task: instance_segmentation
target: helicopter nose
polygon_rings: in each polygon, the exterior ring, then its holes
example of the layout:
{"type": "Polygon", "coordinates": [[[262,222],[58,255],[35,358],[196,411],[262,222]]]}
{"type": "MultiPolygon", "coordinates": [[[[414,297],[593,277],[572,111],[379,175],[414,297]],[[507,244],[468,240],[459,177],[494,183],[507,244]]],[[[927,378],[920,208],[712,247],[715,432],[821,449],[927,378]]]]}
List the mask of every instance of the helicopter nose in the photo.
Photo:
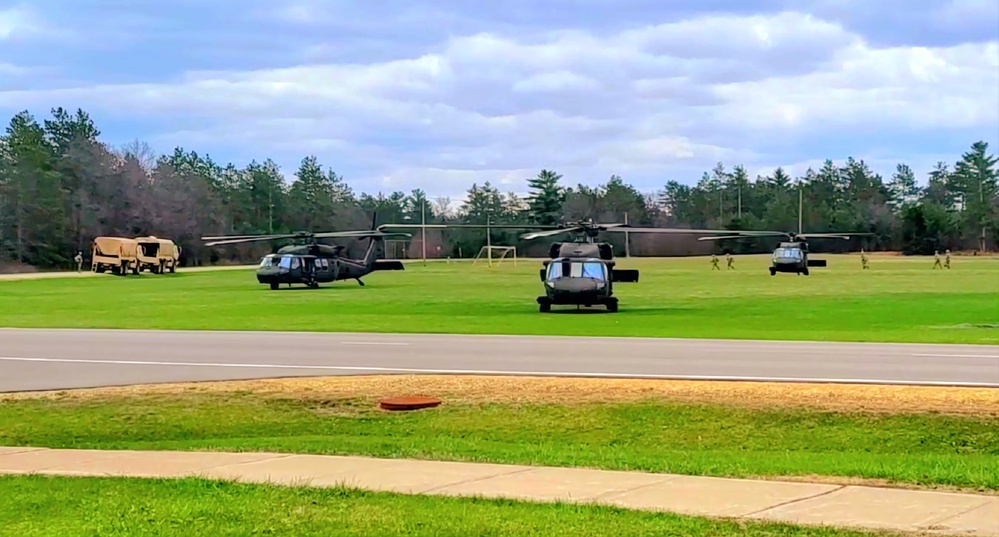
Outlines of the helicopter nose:
{"type": "Polygon", "coordinates": [[[594,291],[599,288],[596,281],[588,278],[563,278],[552,282],[552,287],[555,291],[566,292],[579,292],[594,291]]]}

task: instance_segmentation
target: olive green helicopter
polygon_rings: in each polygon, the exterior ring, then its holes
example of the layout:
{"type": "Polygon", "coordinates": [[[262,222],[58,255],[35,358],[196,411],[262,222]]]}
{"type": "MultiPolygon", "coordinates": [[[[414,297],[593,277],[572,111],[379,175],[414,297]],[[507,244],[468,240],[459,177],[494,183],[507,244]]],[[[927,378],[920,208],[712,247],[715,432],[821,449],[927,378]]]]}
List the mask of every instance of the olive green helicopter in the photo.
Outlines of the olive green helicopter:
{"type": "Polygon", "coordinates": [[[412,237],[406,233],[388,233],[373,227],[368,230],[362,230],[316,233],[303,231],[287,234],[231,235],[201,237],[206,241],[205,246],[216,246],[265,241],[292,240],[298,243],[281,247],[276,252],[263,257],[256,271],[257,283],[268,285],[274,291],[282,285],[303,284],[310,288],[318,288],[319,284],[354,279],[361,287],[365,285],[361,278],[375,271],[404,270],[404,266],[400,260],[384,260],[384,239],[390,237],[412,237]],[[342,256],[345,246],[324,244],[316,241],[331,238],[369,239],[369,244],[363,259],[353,259],[342,256]]]}
{"type": "Polygon", "coordinates": [[[635,227],[622,223],[596,223],[591,219],[552,225],[513,225],[503,224],[489,225],[467,224],[383,224],[377,229],[408,228],[422,229],[444,228],[532,229],[536,230],[520,235],[522,241],[568,234],[573,237],[568,241],[553,242],[548,249],[548,259],[543,260],[539,275],[544,288],[545,294],[536,298],[541,313],[550,312],[554,305],[573,305],[578,308],[599,305],[604,306],[609,313],[618,312],[619,299],[613,292],[613,283],[638,283],[640,275],[638,269],[620,269],[616,267],[612,243],[594,241],[603,232],[624,233],[703,234],[731,233],[727,230],[716,230],[646,227],[635,227]]]}

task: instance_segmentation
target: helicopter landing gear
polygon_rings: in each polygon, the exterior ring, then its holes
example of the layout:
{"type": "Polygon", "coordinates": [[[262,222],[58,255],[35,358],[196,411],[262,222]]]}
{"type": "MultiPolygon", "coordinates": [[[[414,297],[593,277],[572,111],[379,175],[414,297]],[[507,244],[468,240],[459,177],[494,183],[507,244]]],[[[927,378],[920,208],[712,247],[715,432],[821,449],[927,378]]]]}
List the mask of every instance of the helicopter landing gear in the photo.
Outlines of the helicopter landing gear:
{"type": "Polygon", "coordinates": [[[361,287],[365,285],[363,281],[360,280],[360,278],[355,278],[355,279],[361,287]]]}
{"type": "Polygon", "coordinates": [[[318,282],[314,280],[312,280],[307,283],[308,287],[313,289],[317,289],[319,286],[318,282]]]}
{"type": "Polygon", "coordinates": [[[615,313],[618,312],[618,303],[616,299],[611,301],[606,304],[607,311],[611,313],[615,313]]]}
{"type": "Polygon", "coordinates": [[[809,274],[809,272],[808,268],[804,268],[801,273],[802,274],[806,276],[810,275],[809,274]]]}
{"type": "Polygon", "coordinates": [[[539,305],[539,311],[542,313],[546,313],[551,311],[551,303],[541,302],[539,305]]]}
{"type": "Polygon", "coordinates": [[[279,283],[277,282],[271,282],[270,285],[269,284],[271,290],[278,290],[279,288],[279,283]]]}
{"type": "Polygon", "coordinates": [[[776,270],[775,268],[771,267],[769,270],[771,276],[775,276],[777,271],[776,270]]]}

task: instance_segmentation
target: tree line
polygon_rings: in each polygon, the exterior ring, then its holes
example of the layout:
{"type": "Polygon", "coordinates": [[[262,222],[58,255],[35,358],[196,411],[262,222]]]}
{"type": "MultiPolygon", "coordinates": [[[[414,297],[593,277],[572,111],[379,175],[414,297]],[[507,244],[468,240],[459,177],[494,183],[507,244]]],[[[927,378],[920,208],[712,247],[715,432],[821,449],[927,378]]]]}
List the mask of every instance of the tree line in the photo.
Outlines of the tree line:
{"type": "MultiPolygon", "coordinates": [[[[502,192],[488,181],[471,185],[463,202],[444,197],[429,199],[426,191],[356,193],[344,178],[313,156],[304,157],[291,179],[269,158],[240,167],[217,162],[208,155],[180,147],[158,156],[142,141],[111,148],[87,112],[55,108],[40,122],[29,110],[13,115],[0,142],[0,264],[49,268],[69,266],[77,250],[87,258],[95,236],[135,236],[152,234],[173,239],[184,248],[182,263],[187,266],[225,262],[253,262],[281,244],[266,243],[209,248],[198,238],[206,235],[279,233],[369,228],[384,223],[552,224],[586,218],[641,226],[798,231],[799,221],[804,232],[871,232],[875,236],[851,241],[823,241],[812,248],[832,251],[862,248],[924,255],[937,250],[993,250],[999,240],[999,160],[985,142],[976,142],[952,163],[938,161],[921,187],[913,169],[901,162],[888,179],[872,171],[863,161],[850,158],[838,165],[831,160],[794,178],[782,168],[752,179],[741,164],[728,168],[720,162],[693,186],[669,179],[658,192],[641,192],[616,174],[598,186],[567,186],[558,172],[546,168],[526,181],[530,195],[502,192]]],[[[768,251],[775,241],[698,242],[695,235],[633,235],[628,238],[606,235],[620,255],[627,249],[631,255],[697,255],[720,251],[743,253],[768,251]]],[[[473,257],[487,241],[484,229],[427,230],[427,257],[473,257]]],[[[491,244],[517,246],[519,255],[545,255],[549,241],[521,242],[516,231],[492,230],[491,244]]],[[[420,257],[424,249],[418,229],[408,243],[393,243],[389,250],[395,257],[420,257]]],[[[364,244],[344,244],[356,256],[364,244]]]]}

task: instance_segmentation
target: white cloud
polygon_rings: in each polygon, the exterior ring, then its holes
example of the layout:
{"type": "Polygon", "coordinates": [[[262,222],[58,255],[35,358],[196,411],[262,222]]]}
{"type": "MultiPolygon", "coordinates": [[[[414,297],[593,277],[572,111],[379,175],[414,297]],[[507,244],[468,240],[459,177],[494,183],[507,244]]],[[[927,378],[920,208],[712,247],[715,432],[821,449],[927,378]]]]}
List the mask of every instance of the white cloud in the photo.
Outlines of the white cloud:
{"type": "MultiPolygon", "coordinates": [[[[862,129],[889,137],[904,129],[999,129],[999,49],[996,42],[940,48],[875,48],[837,24],[799,13],[788,12],[767,16],[705,16],[600,36],[576,30],[512,37],[483,33],[452,37],[428,53],[416,52],[411,58],[389,62],[315,65],[249,72],[193,72],[171,83],[94,86],[47,91],[0,92],[0,108],[82,106],[108,115],[189,118],[162,138],[193,148],[201,142],[231,143],[230,151],[251,146],[258,160],[276,151],[291,155],[315,151],[332,163],[347,161],[363,171],[363,188],[424,188],[434,194],[456,194],[473,181],[517,185],[543,167],[557,169],[571,183],[604,180],[613,173],[658,184],[679,173],[696,176],[719,160],[750,165],[773,161],[752,142],[762,136],[795,139],[822,129],[862,129]]],[[[285,16],[304,22],[318,16],[301,3],[290,6],[285,16]]]]}

